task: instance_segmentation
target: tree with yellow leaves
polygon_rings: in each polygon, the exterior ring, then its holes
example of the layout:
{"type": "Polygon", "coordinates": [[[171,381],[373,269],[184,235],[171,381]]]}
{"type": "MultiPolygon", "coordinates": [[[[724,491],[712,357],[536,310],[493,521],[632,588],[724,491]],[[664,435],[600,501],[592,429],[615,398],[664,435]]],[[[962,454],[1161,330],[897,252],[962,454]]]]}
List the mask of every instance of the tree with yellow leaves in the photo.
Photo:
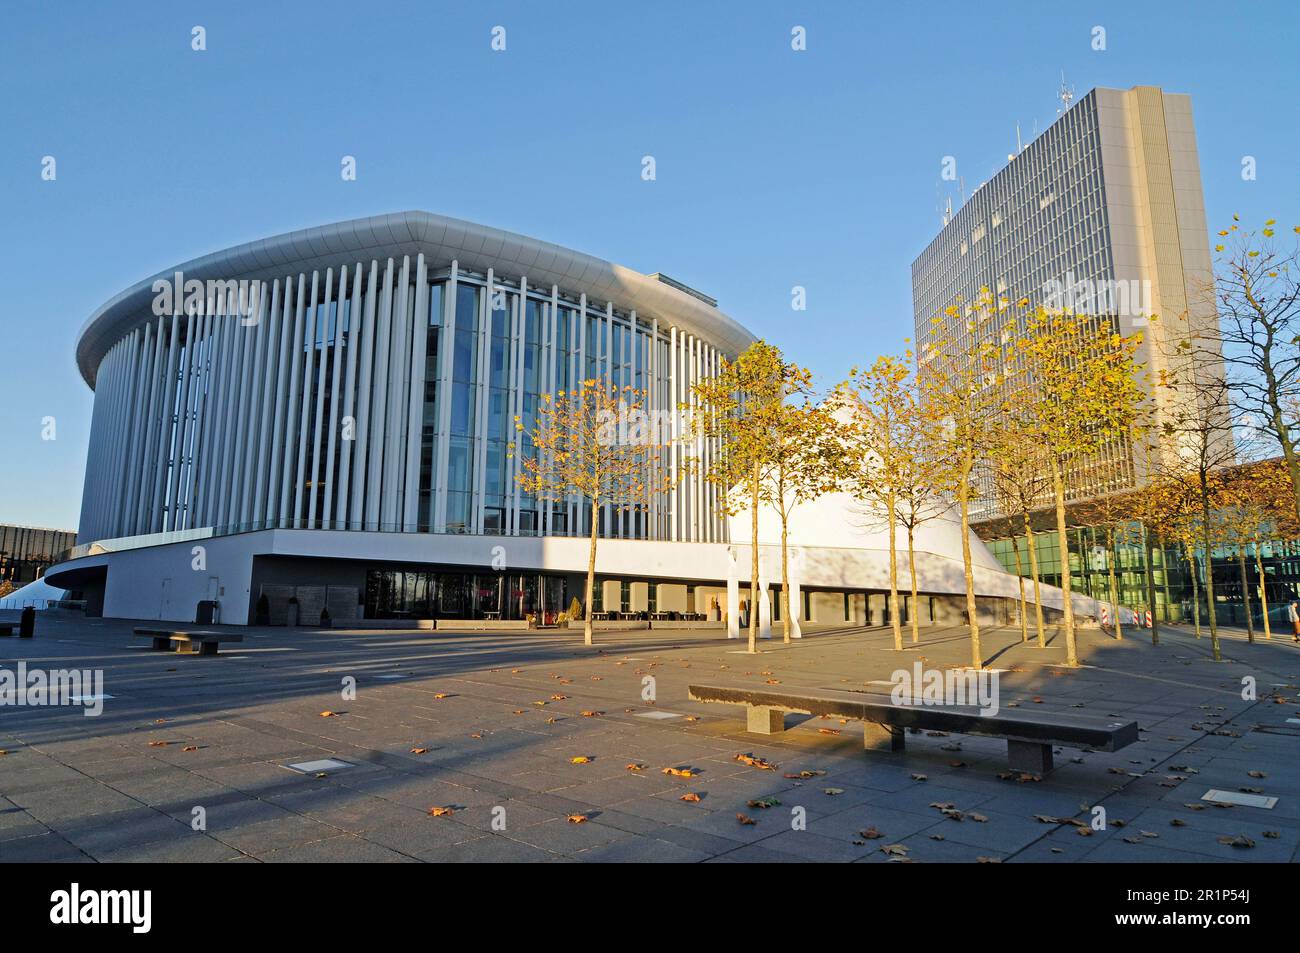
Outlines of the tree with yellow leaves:
{"type": "Polygon", "coordinates": [[[771,498],[770,475],[783,451],[780,437],[783,408],[788,398],[806,389],[807,373],[795,365],[785,362],[778,348],[761,340],[754,342],[733,361],[723,359],[718,374],[691,385],[697,404],[690,428],[694,434],[715,439],[721,448],[709,464],[704,477],[720,490],[725,511],[732,516],[748,508],[751,521],[751,563],[749,597],[748,652],[756,654],[759,587],[758,523],[760,506],[771,498]]]}
{"type": "Polygon", "coordinates": [[[792,642],[788,540],[790,518],[797,507],[835,489],[842,450],[838,427],[829,407],[815,403],[808,397],[812,378],[806,370],[791,363],[784,372],[786,380],[783,390],[803,396],[801,403],[783,402],[775,416],[775,459],[767,472],[770,485],[766,495],[781,522],[781,562],[782,576],[781,609],[784,643],[792,642]]]}
{"type": "Polygon", "coordinates": [[[969,625],[973,668],[983,668],[983,662],[970,542],[971,497],[979,492],[975,470],[987,461],[993,434],[1006,411],[1005,377],[1008,350],[995,336],[993,319],[1004,306],[994,302],[985,288],[976,301],[968,305],[959,302],[932,319],[932,337],[919,353],[917,371],[918,409],[934,436],[936,457],[948,479],[947,489],[956,499],[960,519],[967,620],[969,625]]]}
{"type": "Polygon", "coordinates": [[[846,481],[854,496],[868,504],[868,513],[877,514],[883,506],[883,524],[888,535],[889,611],[895,650],[903,651],[903,642],[898,593],[897,533],[899,502],[908,482],[909,457],[915,449],[907,431],[918,416],[915,395],[911,388],[911,352],[902,357],[880,356],[870,367],[853,369],[850,378],[837,388],[833,400],[846,411],[847,462],[846,481]]]}
{"type": "Polygon", "coordinates": [[[1045,626],[1037,552],[1038,547],[1032,514],[1049,500],[1051,488],[1047,464],[1042,449],[1033,436],[1024,408],[1018,405],[1008,408],[1003,425],[993,431],[990,452],[990,473],[993,492],[999,503],[999,510],[1007,514],[1006,525],[1011,536],[1019,584],[1020,622],[1023,641],[1029,641],[1025,586],[1019,544],[1014,519],[1019,519],[1024,532],[1032,586],[1038,648],[1046,648],[1045,626]]]}
{"type": "Polygon", "coordinates": [[[1064,629],[1068,666],[1079,665],[1073,606],[1066,520],[1066,496],[1071,474],[1084,469],[1095,456],[1123,441],[1133,426],[1142,395],[1135,377],[1137,369],[1134,358],[1141,337],[1118,334],[1108,318],[1068,313],[1050,313],[1041,307],[1018,314],[1014,346],[1015,368],[1011,389],[1032,411],[1029,431],[1044,451],[1051,479],[1062,575],[1064,629]]]}
{"type": "Polygon", "coordinates": [[[674,477],[661,464],[662,435],[645,392],[629,386],[620,389],[605,378],[583,380],[579,388],[540,396],[536,422],[529,430],[517,416],[514,423],[525,448],[512,444],[510,452],[521,457],[521,469],[516,479],[522,489],[549,504],[576,497],[587,502],[589,514],[589,553],[584,606],[584,643],[593,644],[592,612],[600,515],[607,506],[616,513],[644,508],[653,497],[670,489],[674,477]]]}

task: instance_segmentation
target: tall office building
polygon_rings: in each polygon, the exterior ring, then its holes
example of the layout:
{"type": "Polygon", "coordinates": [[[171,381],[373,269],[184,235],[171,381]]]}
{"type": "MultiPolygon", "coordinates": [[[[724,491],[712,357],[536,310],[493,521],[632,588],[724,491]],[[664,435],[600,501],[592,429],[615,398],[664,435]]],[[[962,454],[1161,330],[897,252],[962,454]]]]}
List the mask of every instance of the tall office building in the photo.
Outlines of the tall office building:
{"type": "MultiPolygon", "coordinates": [[[[997,296],[1102,316],[1124,335],[1141,329],[1145,339],[1136,356],[1151,379],[1171,366],[1171,328],[1185,319],[1203,339],[1217,344],[1216,317],[1211,293],[1212,267],[1190,97],[1145,85],[1126,90],[1097,88],[1078,100],[945,220],[942,230],[912,264],[916,340],[923,345],[941,327],[931,320],[959,301],[969,309],[984,287],[997,296]]],[[[1085,466],[1086,477],[1073,485],[1073,497],[1080,500],[1129,488],[1143,481],[1145,455],[1122,440],[1085,466]]],[[[1153,396],[1157,418],[1188,393],[1162,388],[1153,396]]],[[[973,332],[993,340],[1006,333],[996,313],[973,332]]],[[[1196,374],[1222,374],[1221,362],[1210,360],[1195,369],[1196,374]]],[[[982,499],[983,516],[1000,516],[991,497],[982,499]]]]}

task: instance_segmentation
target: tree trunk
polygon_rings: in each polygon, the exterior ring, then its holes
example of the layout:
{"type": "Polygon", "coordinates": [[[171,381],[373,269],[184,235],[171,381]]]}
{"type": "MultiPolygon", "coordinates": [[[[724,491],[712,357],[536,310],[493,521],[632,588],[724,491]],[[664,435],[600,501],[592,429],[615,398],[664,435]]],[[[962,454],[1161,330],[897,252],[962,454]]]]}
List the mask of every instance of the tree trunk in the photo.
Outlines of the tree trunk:
{"type": "Polygon", "coordinates": [[[1029,639],[1028,632],[1027,609],[1025,582],[1022,570],[1022,564],[1018,542],[1018,538],[1012,532],[1012,541],[1019,586],[1019,618],[1022,635],[1022,643],[1027,643],[1029,639]]]}
{"type": "Polygon", "coordinates": [[[592,502],[589,556],[586,584],[586,603],[584,615],[584,645],[593,645],[593,634],[592,611],[594,603],[594,583],[596,562],[599,514],[598,499],[593,498],[592,502]]]}
{"type": "Polygon", "coordinates": [[[783,499],[780,513],[782,524],[781,542],[782,574],[782,585],[781,602],[783,629],[783,641],[787,644],[791,643],[792,637],[789,598],[790,589],[788,555],[788,515],[785,509],[783,499]]]}
{"type": "Polygon", "coordinates": [[[918,599],[918,590],[915,566],[914,525],[908,525],[908,552],[911,594],[911,601],[909,605],[909,620],[911,624],[913,644],[919,643],[919,621],[917,609],[918,599]]]}
{"type": "MultiPolygon", "coordinates": [[[[1143,531],[1145,555],[1145,577],[1148,605],[1150,609],[1152,620],[1151,624],[1152,644],[1159,645],[1157,614],[1155,610],[1155,589],[1153,559],[1155,550],[1149,528],[1143,523],[1143,531]]],[[[1162,560],[1162,567],[1165,571],[1166,586],[1168,573],[1164,563],[1164,550],[1161,546],[1162,560]]],[[[1168,595],[1166,591],[1166,609],[1168,605],[1168,595]]]]}
{"type": "Polygon", "coordinates": [[[1063,600],[1063,624],[1065,632],[1067,658],[1065,665],[1076,668],[1079,664],[1076,640],[1074,615],[1072,603],[1072,586],[1066,529],[1064,481],[1059,459],[1052,455],[1051,464],[1056,520],[1058,535],[1058,553],[1061,567],[1063,600]]]}
{"type": "Polygon", "coordinates": [[[1193,593],[1193,598],[1192,602],[1193,610],[1194,632],[1197,639],[1202,638],[1199,605],[1199,588],[1198,569],[1192,545],[1186,545],[1186,560],[1189,564],[1193,593]]]}
{"type": "Polygon", "coordinates": [[[1212,527],[1207,488],[1202,474],[1202,524],[1206,571],[1207,571],[1206,587],[1207,605],[1212,654],[1215,661],[1222,661],[1218,635],[1213,574],[1212,551],[1212,527]]]}
{"type": "Polygon", "coordinates": [[[894,638],[894,647],[896,651],[903,651],[903,644],[900,615],[898,607],[896,526],[896,511],[897,507],[895,494],[891,491],[887,495],[887,516],[889,536],[889,571],[890,593],[890,615],[894,638]]]}
{"type": "Polygon", "coordinates": [[[758,589],[759,585],[759,544],[758,537],[760,482],[760,464],[754,462],[751,477],[751,568],[748,631],[748,653],[757,654],[758,589]]]}
{"type": "Polygon", "coordinates": [[[970,632],[973,667],[978,671],[983,665],[977,609],[973,578],[972,560],[969,539],[969,468],[962,476],[958,491],[960,515],[962,549],[968,621],[970,632]]]}
{"type": "Polygon", "coordinates": [[[1036,548],[1036,541],[1029,512],[1025,510],[1023,515],[1030,565],[1036,615],[1036,627],[1038,644],[1040,648],[1046,648],[1045,627],[1040,588],[1040,582],[1036,548]]]}
{"type": "Polygon", "coordinates": [[[1238,559],[1242,590],[1243,604],[1245,615],[1248,639],[1248,643],[1254,643],[1255,637],[1249,591],[1248,577],[1244,546],[1238,545],[1238,559]]]}
{"type": "Polygon", "coordinates": [[[1271,625],[1269,617],[1269,606],[1266,581],[1262,559],[1260,541],[1257,536],[1254,542],[1256,567],[1259,578],[1260,594],[1264,634],[1266,642],[1271,640],[1271,625]]]}
{"type": "Polygon", "coordinates": [[[1107,526],[1106,532],[1107,548],[1107,559],[1109,594],[1114,616],[1115,633],[1117,641],[1123,639],[1118,592],[1114,563],[1115,556],[1114,531],[1112,526],[1107,526]]]}

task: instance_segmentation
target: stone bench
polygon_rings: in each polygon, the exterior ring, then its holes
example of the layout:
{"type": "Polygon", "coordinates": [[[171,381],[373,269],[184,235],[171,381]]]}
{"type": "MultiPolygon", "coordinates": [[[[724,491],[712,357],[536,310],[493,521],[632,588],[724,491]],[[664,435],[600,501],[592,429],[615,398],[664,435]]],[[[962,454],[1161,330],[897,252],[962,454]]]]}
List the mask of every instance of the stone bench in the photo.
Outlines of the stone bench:
{"type": "Polygon", "coordinates": [[[747,707],[747,732],[769,734],[785,731],[784,717],[787,712],[858,720],[864,723],[864,743],[869,749],[883,745],[892,751],[904,751],[907,728],[1003,738],[1007,739],[1009,766],[1014,770],[1042,776],[1053,769],[1053,746],[1105,751],[1115,751],[1138,741],[1138,723],[1045,712],[1001,711],[994,715],[984,715],[975,707],[896,705],[886,696],[830,690],[787,691],[710,685],[690,685],[689,698],[699,702],[742,705],[747,707]]]}
{"type": "Polygon", "coordinates": [[[4,624],[0,624],[0,637],[9,637],[14,635],[14,631],[15,625],[6,623],[4,624]]]}
{"type": "Polygon", "coordinates": [[[202,656],[217,656],[220,643],[225,642],[237,643],[243,641],[242,634],[211,631],[190,631],[143,627],[136,627],[134,631],[135,636],[152,639],[152,649],[162,651],[170,650],[172,642],[177,643],[176,652],[180,654],[190,654],[202,656]]]}

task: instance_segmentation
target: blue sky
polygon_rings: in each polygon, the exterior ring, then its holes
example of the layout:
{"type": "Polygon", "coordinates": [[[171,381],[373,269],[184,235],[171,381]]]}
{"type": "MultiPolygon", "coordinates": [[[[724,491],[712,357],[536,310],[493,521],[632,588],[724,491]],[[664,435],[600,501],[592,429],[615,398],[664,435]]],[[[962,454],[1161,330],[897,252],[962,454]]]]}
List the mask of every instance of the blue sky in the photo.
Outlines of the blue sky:
{"type": "Polygon", "coordinates": [[[159,269],[232,244],[340,219],[414,207],[466,218],[569,246],[647,272],[661,270],[718,298],[724,310],[832,383],[854,364],[901,346],[911,331],[910,263],[937,231],[944,198],[958,190],[939,179],[942,156],[954,155],[968,192],[1003,165],[1019,124],[1026,139],[1055,119],[1061,69],[1078,95],[1095,86],[1157,85],[1192,96],[1211,229],[1237,211],[1247,220],[1300,221],[1300,78],[1293,51],[1300,20],[1295,4],[1020,3],[678,2],[357,3],[7,2],[0,12],[0,277],[5,291],[0,338],[0,521],[73,528],[78,516],[92,397],[73,365],[75,337],[90,311],[122,289],[159,269]],[[358,179],[345,183],[338,172],[344,154],[357,157],[358,179]],[[807,28],[807,52],[789,48],[794,25],[807,28]],[[641,180],[641,156],[656,157],[657,181],[641,180]],[[794,285],[807,288],[808,310],[789,307],[794,285]],[[207,51],[190,50],[194,25],[207,30],[207,51]],[[506,51],[491,51],[491,29],[506,27],[506,51]],[[1240,178],[1244,154],[1257,159],[1257,180],[1240,178]],[[41,181],[41,160],[57,160],[57,180],[41,181]],[[1092,50],[1093,27],[1106,28],[1106,50],[1092,50]],[[53,416],[57,439],[42,440],[42,419],[53,416]]]}

